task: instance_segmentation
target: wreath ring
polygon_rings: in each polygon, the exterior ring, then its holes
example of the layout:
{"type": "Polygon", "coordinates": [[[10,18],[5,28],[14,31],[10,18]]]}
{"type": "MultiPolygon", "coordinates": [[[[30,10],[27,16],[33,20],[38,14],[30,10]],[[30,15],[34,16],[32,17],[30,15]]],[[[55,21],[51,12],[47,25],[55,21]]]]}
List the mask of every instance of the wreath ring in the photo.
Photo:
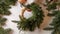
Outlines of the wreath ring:
{"type": "Polygon", "coordinates": [[[23,19],[20,15],[20,21],[18,23],[18,28],[23,30],[26,31],[26,30],[33,31],[37,28],[35,27],[40,28],[40,24],[42,23],[44,15],[42,10],[41,7],[40,8],[37,4],[33,3],[32,4],[27,6],[27,8],[31,9],[32,10],[32,14],[33,14],[30,18],[26,19],[25,16],[23,19]]]}

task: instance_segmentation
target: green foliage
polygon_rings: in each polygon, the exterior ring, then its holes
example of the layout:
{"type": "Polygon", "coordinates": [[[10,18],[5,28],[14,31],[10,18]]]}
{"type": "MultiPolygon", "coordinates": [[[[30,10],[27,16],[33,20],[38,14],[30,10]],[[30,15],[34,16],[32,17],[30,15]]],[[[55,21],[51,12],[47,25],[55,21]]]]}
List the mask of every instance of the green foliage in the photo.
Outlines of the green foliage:
{"type": "Polygon", "coordinates": [[[10,8],[9,5],[5,4],[7,3],[2,2],[1,4],[0,2],[0,14],[3,15],[10,15],[11,14],[8,9],[10,8]]]}
{"type": "Polygon", "coordinates": [[[54,30],[52,34],[60,34],[60,10],[59,12],[55,17],[53,20],[51,25],[54,26],[54,30]]]}
{"type": "MultiPolygon", "coordinates": [[[[57,11],[54,10],[57,9],[56,6],[60,6],[60,2],[52,2],[51,5],[48,1],[47,3],[47,10],[53,12],[52,13],[48,13],[48,16],[54,16],[55,17],[50,25],[51,26],[53,26],[53,29],[52,27],[44,28],[44,30],[52,30],[54,31],[50,34],[60,34],[60,12],[59,7],[57,11]],[[51,11],[51,10],[52,10],[53,11],[51,11]]],[[[59,0],[57,0],[57,1],[58,1],[59,0]]]]}
{"type": "Polygon", "coordinates": [[[7,19],[5,18],[0,17],[0,26],[3,25],[5,25],[5,23],[7,19]]]}
{"type": "Polygon", "coordinates": [[[18,28],[26,31],[26,30],[33,31],[34,31],[36,27],[39,28],[40,28],[40,24],[42,23],[44,15],[43,16],[43,12],[41,8],[41,6],[40,8],[37,4],[33,3],[31,3],[33,4],[26,6],[32,10],[32,12],[33,16],[27,19],[25,18],[23,18],[20,16],[21,21],[14,21],[12,22],[17,22],[18,24],[18,28]]]}
{"type": "Polygon", "coordinates": [[[49,10],[53,10],[56,9],[57,3],[55,2],[51,3],[53,4],[48,4],[47,9],[47,10],[51,11],[49,10]]]}
{"type": "Polygon", "coordinates": [[[0,14],[3,15],[10,15],[12,13],[8,10],[12,7],[9,5],[15,5],[15,4],[17,0],[0,0],[0,14]]]}
{"type": "Polygon", "coordinates": [[[11,5],[15,5],[18,0],[4,0],[6,4],[11,5]]]}
{"type": "Polygon", "coordinates": [[[5,29],[1,27],[0,28],[0,34],[11,34],[9,33],[13,30],[9,29],[5,29]]]}
{"type": "Polygon", "coordinates": [[[53,27],[44,28],[44,30],[53,30],[52,34],[60,34],[60,22],[59,24],[60,20],[60,10],[59,9],[55,11],[56,7],[58,4],[57,3],[55,4],[52,3],[52,5],[49,4],[48,9],[50,11],[53,13],[48,13],[48,16],[55,16],[55,17],[50,25],[54,27],[52,28],[53,27]],[[52,10],[53,11],[51,11],[51,10],[52,10]]]}
{"type": "Polygon", "coordinates": [[[48,13],[48,16],[54,16],[60,11],[58,10],[49,11],[52,13],[48,13]]]}
{"type": "Polygon", "coordinates": [[[60,11],[58,11],[58,12],[55,16],[55,17],[50,25],[50,26],[54,26],[52,27],[44,28],[44,30],[53,30],[52,34],[60,34],[60,11]]]}
{"type": "Polygon", "coordinates": [[[14,4],[18,1],[16,0],[0,0],[0,34],[10,34],[11,29],[6,29],[2,28],[3,24],[4,26],[7,19],[2,17],[4,16],[2,15],[10,15],[12,13],[8,10],[11,8],[11,5],[16,5],[14,4]]]}
{"type": "Polygon", "coordinates": [[[51,17],[51,16],[55,16],[58,12],[58,10],[56,10],[57,8],[58,3],[56,2],[49,1],[48,3],[48,0],[47,1],[47,6],[46,7],[48,8],[46,8],[49,12],[53,12],[51,13],[46,14],[51,17]],[[51,4],[51,2],[52,2],[52,3],[51,4]]]}
{"type": "Polygon", "coordinates": [[[6,20],[8,20],[6,18],[2,18],[4,14],[5,15],[10,15],[12,13],[8,10],[12,7],[9,5],[16,5],[14,4],[18,1],[16,0],[0,0],[0,25],[4,25],[6,20]]]}

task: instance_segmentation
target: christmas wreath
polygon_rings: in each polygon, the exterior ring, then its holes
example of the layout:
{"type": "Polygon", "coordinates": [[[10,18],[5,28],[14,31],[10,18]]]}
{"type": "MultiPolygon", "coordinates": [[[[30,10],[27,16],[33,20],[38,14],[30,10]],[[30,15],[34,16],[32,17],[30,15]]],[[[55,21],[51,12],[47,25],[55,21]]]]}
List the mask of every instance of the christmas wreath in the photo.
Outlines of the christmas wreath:
{"type": "Polygon", "coordinates": [[[24,30],[24,31],[29,30],[30,31],[34,31],[36,27],[39,28],[40,28],[40,24],[42,23],[44,15],[43,16],[43,12],[41,8],[41,6],[40,8],[37,4],[33,3],[32,4],[27,6],[27,8],[31,9],[32,11],[33,16],[32,16],[29,18],[28,19],[24,18],[23,19],[20,15],[20,21],[14,21],[12,22],[17,22],[18,24],[18,28],[24,30]]]}

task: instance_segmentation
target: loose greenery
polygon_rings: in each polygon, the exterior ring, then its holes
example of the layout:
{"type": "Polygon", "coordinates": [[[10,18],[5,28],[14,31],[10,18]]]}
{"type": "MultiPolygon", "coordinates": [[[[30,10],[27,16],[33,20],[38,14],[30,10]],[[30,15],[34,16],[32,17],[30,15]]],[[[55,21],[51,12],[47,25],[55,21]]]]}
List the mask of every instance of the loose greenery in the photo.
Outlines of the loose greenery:
{"type": "MultiPolygon", "coordinates": [[[[52,5],[49,6],[48,8],[49,8],[49,11],[53,10],[53,14],[55,18],[53,19],[52,23],[49,25],[54,27],[49,27],[44,29],[44,30],[52,30],[53,32],[51,34],[60,34],[60,9],[58,8],[58,10],[55,12],[56,6],[60,6],[60,4],[59,3],[55,4],[56,2],[54,2],[54,4],[52,3],[52,5]],[[52,6],[52,7],[51,7],[52,6]],[[50,8],[49,7],[50,7],[50,8]],[[55,14],[54,13],[55,13],[55,14]]],[[[58,0],[57,0],[58,1],[58,0]]],[[[51,14],[50,15],[51,15],[51,14]]],[[[52,17],[53,17],[53,16],[52,17]]]]}
{"type": "Polygon", "coordinates": [[[12,7],[9,5],[16,5],[14,4],[18,1],[16,0],[0,0],[0,14],[3,15],[10,15],[12,13],[8,10],[12,7]]]}
{"type": "Polygon", "coordinates": [[[9,29],[5,29],[1,27],[0,28],[0,34],[11,34],[9,33],[13,30],[9,29]]]}
{"type": "Polygon", "coordinates": [[[10,15],[12,13],[8,10],[11,8],[11,5],[15,5],[17,1],[18,0],[0,0],[0,34],[10,34],[11,29],[5,29],[1,26],[7,25],[5,24],[7,20],[6,18],[3,18],[4,15],[10,15]]]}

